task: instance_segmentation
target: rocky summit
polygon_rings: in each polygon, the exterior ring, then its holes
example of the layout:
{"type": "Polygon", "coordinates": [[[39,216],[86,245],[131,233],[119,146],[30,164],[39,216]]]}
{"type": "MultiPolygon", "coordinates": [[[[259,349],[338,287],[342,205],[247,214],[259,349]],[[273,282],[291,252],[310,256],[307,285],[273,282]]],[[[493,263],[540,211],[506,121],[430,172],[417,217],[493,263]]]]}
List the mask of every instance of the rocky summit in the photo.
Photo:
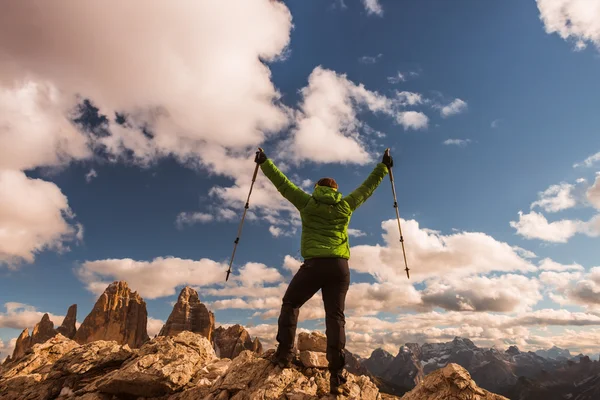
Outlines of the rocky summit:
{"type": "Polygon", "coordinates": [[[36,344],[45,342],[59,333],[60,333],[69,338],[73,338],[76,330],[76,305],[72,305],[69,309],[67,315],[64,319],[62,325],[58,329],[54,330],[54,324],[50,319],[49,314],[44,314],[41,320],[34,326],[31,337],[29,334],[29,329],[25,328],[17,339],[11,359],[16,360],[24,356],[30,348],[36,344]]]}
{"type": "Polygon", "coordinates": [[[126,344],[133,348],[141,347],[148,339],[147,330],[147,315],[146,304],[139,294],[130,290],[126,282],[120,281],[111,284],[98,299],[89,315],[85,319],[75,334],[74,339],[78,344],[84,344],[99,340],[115,341],[121,344],[126,344]]]}
{"type": "Polygon", "coordinates": [[[212,340],[215,323],[215,317],[199,299],[197,291],[189,287],[185,287],[181,292],[175,305],[167,321],[161,330],[158,336],[175,336],[184,331],[188,331],[200,334],[205,337],[210,341],[212,340]]]}
{"type": "Polygon", "coordinates": [[[72,304],[69,308],[65,317],[60,327],[56,329],[57,332],[70,339],[73,339],[76,333],[77,304],[72,304]]]}
{"type": "Polygon", "coordinates": [[[214,333],[213,343],[216,353],[219,357],[232,359],[238,356],[243,350],[249,350],[258,354],[262,353],[262,344],[258,338],[252,339],[250,335],[246,329],[240,325],[236,324],[227,328],[221,327],[217,328],[214,333]]]}

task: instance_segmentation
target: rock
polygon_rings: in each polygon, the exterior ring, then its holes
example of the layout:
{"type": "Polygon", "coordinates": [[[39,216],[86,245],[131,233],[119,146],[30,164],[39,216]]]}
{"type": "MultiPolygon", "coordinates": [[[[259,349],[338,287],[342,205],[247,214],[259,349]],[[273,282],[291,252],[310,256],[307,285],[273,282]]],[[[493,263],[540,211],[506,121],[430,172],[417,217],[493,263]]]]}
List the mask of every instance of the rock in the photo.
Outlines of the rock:
{"type": "Polygon", "coordinates": [[[504,397],[487,391],[478,387],[469,374],[464,368],[456,364],[449,364],[445,367],[435,371],[424,378],[424,380],[411,391],[403,396],[401,400],[444,400],[448,399],[459,400],[509,400],[504,397]]]}
{"type": "Polygon", "coordinates": [[[262,344],[261,343],[258,337],[255,337],[252,347],[252,351],[258,354],[262,354],[263,350],[262,344]]]}
{"type": "Polygon", "coordinates": [[[213,341],[215,350],[218,357],[234,359],[236,357],[244,350],[249,350],[257,353],[262,352],[262,346],[258,340],[253,342],[249,334],[244,327],[236,324],[226,329],[222,327],[217,328],[214,333],[214,337],[213,341]]]}
{"type": "Polygon", "coordinates": [[[31,339],[28,328],[25,328],[21,333],[17,339],[11,360],[16,360],[24,356],[27,350],[31,348],[31,339]]]}
{"type": "MultiPolygon", "coordinates": [[[[329,392],[329,372],[325,370],[287,368],[282,370],[266,359],[259,357],[251,351],[243,351],[232,363],[225,375],[215,382],[205,400],[214,400],[222,398],[233,400],[248,400],[261,399],[265,400],[286,399],[306,400],[313,399],[331,399],[329,392]],[[312,377],[305,374],[309,371],[313,372],[312,377]]],[[[365,376],[357,377],[348,373],[348,381],[346,385],[346,396],[339,396],[338,399],[352,399],[375,400],[380,398],[378,388],[365,376]]],[[[183,396],[169,398],[183,400],[183,396]]]]}
{"type": "Polygon", "coordinates": [[[215,321],[214,314],[208,310],[206,306],[200,302],[197,291],[189,287],[185,287],[181,292],[175,305],[166,323],[160,331],[159,336],[175,336],[184,331],[188,331],[200,334],[205,337],[211,342],[213,334],[215,326],[215,321]]]}
{"type": "Polygon", "coordinates": [[[147,328],[147,316],[146,303],[137,293],[130,290],[126,282],[121,281],[112,283],[99,298],[90,313],[85,319],[73,338],[77,343],[84,344],[98,340],[115,341],[120,344],[126,344],[133,348],[138,348],[148,341],[147,328]]]}
{"type": "Polygon", "coordinates": [[[36,373],[40,374],[48,372],[46,367],[51,367],[57,360],[74,348],[79,345],[75,342],[59,334],[47,341],[33,346],[30,351],[25,356],[11,364],[7,369],[3,371],[2,379],[4,379],[36,373]]]}
{"type": "Polygon", "coordinates": [[[309,334],[304,332],[298,334],[297,343],[297,347],[300,352],[305,350],[315,352],[321,352],[325,353],[327,350],[327,339],[325,335],[318,331],[314,331],[309,334]]]}
{"type": "Polygon", "coordinates": [[[12,359],[16,360],[24,356],[33,345],[46,342],[49,339],[55,336],[57,332],[55,331],[53,322],[49,318],[49,316],[46,312],[43,316],[40,322],[35,325],[31,336],[29,335],[29,331],[26,327],[17,339],[13,353],[12,359]]]}
{"type": "Polygon", "coordinates": [[[110,369],[117,369],[128,359],[136,354],[126,345],[120,345],[113,341],[98,341],[76,347],[56,362],[53,369],[67,374],[76,375],[82,375],[97,370],[105,372],[110,369]]]}
{"type": "Polygon", "coordinates": [[[100,392],[122,396],[153,397],[165,396],[184,389],[203,366],[216,359],[215,353],[207,339],[200,335],[185,331],[174,337],[161,336],[154,339],[141,347],[136,357],[128,361],[118,370],[111,372],[84,389],[88,392],[100,392]]]}
{"type": "Polygon", "coordinates": [[[40,322],[36,324],[33,330],[31,338],[31,344],[32,346],[36,344],[43,343],[56,335],[57,333],[54,329],[54,323],[50,319],[47,313],[43,315],[43,316],[40,322]]]}
{"type": "Polygon", "coordinates": [[[112,371],[119,369],[124,362],[134,356],[135,352],[130,349],[128,345],[120,345],[113,341],[109,342],[105,341],[96,341],[73,349],[56,362],[53,368],[55,372],[66,378],[63,380],[62,389],[65,393],[82,393],[84,388],[91,382],[100,377],[112,371]]]}
{"type": "Polygon", "coordinates": [[[520,354],[521,354],[521,352],[517,346],[512,345],[506,350],[506,354],[513,356],[520,354]]]}
{"type": "Polygon", "coordinates": [[[328,361],[326,357],[326,353],[313,351],[304,350],[300,352],[300,360],[304,366],[311,368],[328,368],[328,361]]]}
{"type": "Polygon", "coordinates": [[[59,375],[57,379],[46,379],[53,374],[53,364],[70,351],[79,345],[75,342],[59,334],[45,342],[33,346],[22,358],[16,360],[4,369],[0,378],[0,392],[2,400],[18,400],[22,399],[33,400],[43,400],[57,398],[63,385],[59,375]]]}
{"type": "Polygon", "coordinates": [[[36,324],[30,336],[27,328],[23,330],[21,334],[18,338],[13,353],[12,360],[16,360],[22,357],[33,345],[45,342],[59,333],[71,340],[75,334],[76,305],[72,305],[69,309],[67,315],[64,320],[62,325],[56,331],[54,328],[54,324],[50,319],[48,313],[44,314],[40,322],[36,324]]]}
{"type": "Polygon", "coordinates": [[[73,339],[76,333],[76,324],[77,306],[78,305],[74,304],[69,307],[67,314],[64,319],[60,327],[56,329],[57,332],[70,339],[73,339]]]}

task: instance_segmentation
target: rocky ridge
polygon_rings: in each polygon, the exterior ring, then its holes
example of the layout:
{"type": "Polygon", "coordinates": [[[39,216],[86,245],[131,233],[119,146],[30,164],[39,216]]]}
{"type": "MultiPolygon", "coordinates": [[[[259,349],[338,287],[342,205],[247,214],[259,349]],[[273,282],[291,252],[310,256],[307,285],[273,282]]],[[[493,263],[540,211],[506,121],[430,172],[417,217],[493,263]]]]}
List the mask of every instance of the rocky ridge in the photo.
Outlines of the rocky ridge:
{"type": "Polygon", "coordinates": [[[140,348],[149,338],[147,332],[147,316],[146,303],[137,292],[132,292],[124,280],[110,284],[95,304],[90,314],[86,317],[74,336],[74,340],[80,344],[84,344],[99,340],[115,341],[121,344],[126,344],[133,348],[140,348]]]}
{"type": "MultiPolygon", "coordinates": [[[[244,350],[234,360],[217,357],[208,339],[196,333],[185,331],[175,336],[158,336],[137,349],[111,341],[96,341],[81,345],[59,334],[42,344],[37,344],[20,360],[6,364],[0,372],[0,392],[3,400],[29,399],[92,400],[132,399],[143,400],[251,400],[255,399],[302,400],[329,398],[328,370],[294,365],[290,368],[282,369],[270,362],[271,351],[262,357],[252,351],[244,350]]],[[[452,365],[425,378],[413,392],[407,394],[404,399],[434,400],[451,398],[459,400],[504,400],[477,387],[461,366],[452,365]],[[450,392],[455,397],[439,397],[450,392]]],[[[399,398],[382,394],[368,377],[348,374],[345,395],[337,398],[372,400],[399,398]]]]}
{"type": "Polygon", "coordinates": [[[167,321],[158,335],[161,336],[175,336],[184,331],[188,331],[200,334],[205,337],[210,341],[212,340],[215,327],[215,317],[200,300],[197,291],[189,287],[184,287],[180,293],[177,301],[167,321]]]}
{"type": "Polygon", "coordinates": [[[76,311],[76,305],[72,305],[69,309],[66,316],[58,329],[54,330],[54,324],[47,313],[43,315],[42,319],[34,327],[31,336],[29,334],[29,329],[25,328],[17,339],[11,359],[14,360],[21,358],[36,344],[43,343],[60,333],[71,339],[75,335],[76,311]]]}

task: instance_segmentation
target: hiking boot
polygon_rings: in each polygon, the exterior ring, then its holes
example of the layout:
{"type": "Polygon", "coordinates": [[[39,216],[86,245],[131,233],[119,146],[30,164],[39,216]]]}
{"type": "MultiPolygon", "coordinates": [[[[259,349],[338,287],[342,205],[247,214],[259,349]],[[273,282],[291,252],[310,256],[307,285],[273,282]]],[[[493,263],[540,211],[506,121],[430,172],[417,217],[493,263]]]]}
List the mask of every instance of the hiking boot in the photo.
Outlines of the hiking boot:
{"type": "Polygon", "coordinates": [[[290,351],[284,352],[286,351],[279,351],[279,348],[269,359],[272,363],[278,365],[281,369],[290,368],[294,359],[294,354],[290,351]]]}
{"type": "Polygon", "coordinates": [[[330,393],[336,395],[343,395],[346,391],[346,387],[344,386],[347,380],[343,375],[343,371],[332,371],[330,374],[330,393]]]}

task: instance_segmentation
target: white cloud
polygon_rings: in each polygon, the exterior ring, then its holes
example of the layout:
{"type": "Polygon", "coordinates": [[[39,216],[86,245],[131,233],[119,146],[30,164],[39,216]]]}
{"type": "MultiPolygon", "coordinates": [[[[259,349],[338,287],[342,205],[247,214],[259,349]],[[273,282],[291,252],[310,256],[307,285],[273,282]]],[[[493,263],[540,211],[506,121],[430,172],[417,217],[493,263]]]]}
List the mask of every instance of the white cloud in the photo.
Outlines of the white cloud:
{"type": "Polygon", "coordinates": [[[387,77],[388,82],[392,84],[398,84],[398,83],[406,81],[406,78],[404,74],[398,71],[395,76],[393,76],[387,77]]]}
{"type": "MultiPolygon", "coordinates": [[[[108,8],[98,3],[79,3],[75,9],[65,5],[35,4],[25,1],[4,8],[0,20],[0,51],[7,61],[0,64],[0,169],[16,172],[41,166],[63,166],[72,161],[91,157],[90,147],[104,147],[111,160],[117,160],[132,151],[134,160],[145,165],[165,155],[171,155],[181,162],[195,166],[203,165],[215,173],[238,177],[244,168],[247,149],[258,145],[269,135],[287,126],[290,121],[289,110],[278,102],[280,95],[272,83],[269,69],[262,61],[277,60],[286,49],[292,24],[290,12],[283,3],[266,0],[248,0],[241,6],[232,0],[213,0],[199,3],[193,2],[177,7],[139,1],[115,4],[108,8]],[[99,138],[80,131],[70,122],[77,116],[76,108],[82,98],[87,98],[109,119],[118,112],[126,117],[125,127],[110,120],[103,127],[110,135],[99,138]],[[151,131],[153,139],[143,135],[141,126],[151,131]],[[77,22],[70,17],[74,12],[78,15],[77,22]],[[111,27],[110,32],[104,29],[108,22],[111,27]],[[36,26],[33,33],[28,26],[36,26]]],[[[43,219],[63,212],[65,202],[52,192],[61,192],[56,188],[36,183],[34,199],[46,201],[35,206],[48,210],[35,224],[35,231],[29,223],[37,216],[33,209],[22,227],[14,218],[0,224],[10,224],[11,231],[35,235],[35,244],[26,239],[18,249],[9,249],[4,239],[1,258],[32,260],[34,252],[42,248],[62,248],[62,237],[70,235],[66,220],[58,221],[59,228],[43,219]]]]}
{"type": "Polygon", "coordinates": [[[271,225],[269,228],[269,232],[270,232],[272,236],[277,237],[279,237],[282,233],[282,229],[278,227],[271,225]]]}
{"type": "Polygon", "coordinates": [[[283,278],[276,268],[270,268],[263,264],[250,262],[244,265],[235,276],[235,280],[240,282],[244,286],[255,286],[266,283],[276,283],[283,280],[283,278]]]}
{"type": "MultiPolygon", "coordinates": [[[[182,212],[178,214],[175,223],[177,227],[181,229],[186,226],[191,226],[198,223],[208,223],[213,221],[217,221],[221,222],[226,221],[231,221],[242,217],[235,211],[226,207],[221,206],[219,207],[212,207],[212,213],[198,212],[182,212]]],[[[245,217],[249,220],[256,219],[256,216],[253,212],[249,211],[245,217]]]]}
{"type": "Polygon", "coordinates": [[[423,99],[422,94],[405,91],[401,92],[396,92],[396,98],[400,105],[405,106],[410,105],[410,106],[422,104],[427,101],[423,99]]]}
{"type": "Polygon", "coordinates": [[[71,223],[74,216],[70,208],[66,197],[55,184],[38,179],[30,179],[22,172],[14,170],[0,170],[0,265],[5,264],[15,266],[22,262],[34,262],[35,254],[46,249],[60,251],[67,250],[67,243],[77,239],[78,227],[71,223]]]}
{"type": "MultiPolygon", "coordinates": [[[[486,234],[478,232],[460,232],[449,235],[421,228],[418,222],[413,220],[402,220],[402,225],[409,268],[411,268],[411,282],[418,282],[425,279],[450,274],[454,276],[469,276],[475,274],[484,274],[492,272],[533,271],[537,268],[521,256],[509,244],[498,241],[486,234]]],[[[351,250],[352,258],[349,266],[358,272],[369,273],[380,282],[393,282],[402,284],[407,281],[404,269],[403,259],[396,219],[382,222],[384,245],[370,245],[354,246],[351,250]]]]}
{"type": "MultiPolygon", "coordinates": [[[[2,129],[0,133],[0,169],[23,170],[34,168],[40,166],[61,166],[74,159],[84,159],[91,155],[87,142],[87,138],[76,129],[69,120],[71,113],[70,109],[76,105],[74,101],[66,101],[61,98],[59,88],[48,82],[33,82],[26,80],[22,86],[14,86],[10,83],[0,80],[0,125],[2,129]]],[[[3,40],[12,40],[2,30],[9,28],[1,20],[9,15],[11,10],[6,9],[0,19],[0,50],[4,50],[3,40]]],[[[10,63],[4,61],[0,67],[0,73],[5,72],[10,63]]],[[[15,25],[18,21],[14,21],[11,25],[15,25]]]]}
{"type": "Polygon", "coordinates": [[[351,237],[361,237],[366,236],[366,233],[358,229],[348,228],[348,235],[351,237]]]}
{"type": "Polygon", "coordinates": [[[538,239],[550,242],[561,243],[565,243],[581,229],[581,221],[565,220],[561,220],[550,223],[545,216],[539,213],[533,211],[528,214],[524,214],[523,212],[519,212],[519,221],[510,221],[510,226],[516,229],[518,234],[528,239],[538,239]]]}
{"type": "MultiPolygon", "coordinates": [[[[88,98],[106,115],[112,116],[119,112],[127,116],[132,129],[119,129],[112,123],[113,135],[101,141],[113,152],[120,153],[125,145],[143,158],[157,154],[173,154],[181,158],[202,156],[205,141],[214,145],[235,148],[245,148],[261,142],[267,132],[279,130],[287,124],[287,113],[275,103],[279,95],[270,80],[270,71],[259,59],[272,60],[279,56],[289,42],[291,15],[284,3],[265,0],[245,1],[242,6],[231,0],[201,2],[191,2],[179,7],[139,1],[115,4],[108,9],[97,3],[83,3],[75,7],[19,2],[4,10],[0,19],[0,47],[11,62],[2,64],[2,74],[18,82],[35,78],[35,84],[47,82],[56,88],[57,103],[71,105],[78,95],[88,98]],[[136,127],[146,126],[154,133],[154,139],[147,139],[136,127]],[[23,21],[28,21],[37,27],[33,37],[23,21]],[[112,31],[99,36],[109,20],[112,31]],[[70,18],[73,12],[78,14],[77,22],[70,18]],[[35,45],[24,45],[26,38],[35,45]],[[154,151],[147,152],[149,141],[154,151]]],[[[58,110],[51,104],[46,104],[45,110],[58,110]]],[[[49,130],[57,128],[54,123],[44,127],[49,130]]]]}
{"type": "Polygon", "coordinates": [[[467,110],[468,106],[466,102],[458,98],[457,98],[449,104],[441,108],[441,114],[444,118],[447,117],[454,115],[459,114],[467,110]]]}
{"type": "Polygon", "coordinates": [[[600,174],[598,174],[594,183],[588,190],[586,194],[588,202],[597,209],[600,210],[600,174]]]}
{"type": "Polygon", "coordinates": [[[594,267],[584,274],[580,271],[573,273],[555,273],[545,272],[540,275],[541,280],[551,288],[554,295],[552,299],[562,305],[581,305],[597,312],[600,311],[600,267],[594,267]]]}
{"type": "Polygon", "coordinates": [[[364,164],[370,161],[370,157],[358,132],[361,124],[357,117],[357,113],[360,107],[365,107],[371,111],[389,115],[393,114],[393,102],[388,98],[377,93],[365,89],[363,85],[357,85],[347,79],[345,75],[339,75],[332,71],[318,67],[310,74],[308,86],[301,90],[302,97],[301,110],[296,119],[296,126],[293,130],[291,140],[283,144],[282,149],[291,150],[291,156],[297,161],[308,160],[324,163],[334,162],[364,164]]]}
{"type": "Polygon", "coordinates": [[[491,122],[491,128],[496,129],[500,127],[500,124],[502,120],[498,119],[497,119],[491,122]]]}
{"type": "Polygon", "coordinates": [[[531,204],[531,209],[538,207],[543,209],[547,212],[556,212],[575,207],[577,203],[574,193],[575,186],[564,182],[560,183],[561,184],[551,186],[543,192],[539,192],[539,199],[531,204]]]}
{"type": "Polygon", "coordinates": [[[404,127],[405,130],[412,129],[416,130],[421,129],[427,128],[429,119],[426,115],[421,112],[411,111],[406,111],[398,113],[397,118],[397,122],[404,127]]]}
{"type": "Polygon", "coordinates": [[[528,278],[522,275],[509,274],[496,277],[473,276],[457,279],[444,279],[428,284],[421,296],[424,304],[443,308],[447,310],[460,311],[481,311],[504,312],[524,311],[528,310],[541,300],[540,286],[537,280],[533,278],[528,278]]]}
{"type": "MultiPolygon", "coordinates": [[[[31,329],[40,321],[44,314],[45,313],[39,311],[34,307],[26,304],[15,302],[10,302],[3,304],[6,310],[4,313],[0,313],[0,328],[10,328],[20,330],[27,328],[31,329]]],[[[56,325],[60,325],[65,317],[63,316],[59,316],[49,313],[49,317],[56,325]]]]}
{"type": "Polygon", "coordinates": [[[299,269],[302,264],[302,261],[295,258],[289,255],[286,255],[284,259],[283,267],[288,270],[295,274],[299,269]]]}
{"type": "Polygon", "coordinates": [[[524,214],[523,212],[519,212],[519,221],[510,221],[510,226],[516,229],[518,234],[527,239],[537,239],[549,242],[560,243],[565,243],[577,233],[584,234],[591,237],[596,237],[600,236],[600,214],[593,217],[588,221],[572,220],[565,219],[553,222],[549,222],[543,214],[532,211],[528,214],[524,214]]]}
{"type": "Polygon", "coordinates": [[[359,62],[363,64],[374,64],[378,62],[383,56],[383,55],[384,54],[380,53],[375,56],[363,56],[359,58],[359,62]]]}
{"type": "Polygon", "coordinates": [[[0,364],[2,364],[6,358],[12,354],[14,350],[16,343],[17,338],[11,338],[8,343],[4,343],[0,338],[0,364]]]}
{"type": "Polygon", "coordinates": [[[468,145],[472,141],[469,139],[448,139],[443,142],[444,145],[452,145],[460,147],[464,147],[468,145]]]}
{"type": "Polygon", "coordinates": [[[165,322],[159,319],[151,318],[153,317],[148,317],[147,322],[147,332],[150,338],[152,338],[159,333],[163,326],[165,322]]]}
{"type": "Polygon", "coordinates": [[[378,0],[362,0],[364,6],[366,10],[369,15],[375,15],[382,16],[383,14],[383,9],[380,4],[378,0]]]}
{"type": "Polygon", "coordinates": [[[545,258],[540,262],[539,269],[546,271],[555,271],[559,272],[570,271],[582,271],[585,269],[581,265],[574,263],[575,264],[566,265],[556,262],[549,258],[545,258]]]}
{"type": "Polygon", "coordinates": [[[590,156],[583,161],[579,163],[576,163],[572,166],[575,168],[584,167],[588,167],[588,168],[593,166],[598,162],[600,161],[600,152],[590,156]]]}
{"type": "Polygon", "coordinates": [[[181,228],[186,225],[192,225],[198,223],[205,223],[210,222],[214,220],[214,216],[211,214],[200,212],[181,212],[176,219],[176,225],[181,228]]]}
{"type": "Polygon", "coordinates": [[[537,0],[537,5],[540,12],[540,17],[544,24],[546,32],[550,34],[555,33],[559,34],[565,40],[570,39],[575,41],[576,50],[581,50],[586,47],[586,43],[592,43],[600,48],[600,19],[597,18],[600,13],[600,1],[596,0],[537,0]]]}
{"type": "Polygon", "coordinates": [[[207,259],[196,260],[188,260],[172,257],[164,258],[160,257],[150,261],[137,261],[130,259],[109,259],[84,262],[76,271],[80,280],[85,283],[88,290],[95,294],[101,294],[112,281],[121,280],[128,282],[129,286],[143,297],[149,299],[174,295],[178,287],[189,285],[202,287],[225,281],[227,265],[207,259]]]}
{"type": "Polygon", "coordinates": [[[97,172],[93,168],[85,175],[85,179],[87,183],[89,183],[95,178],[98,176],[97,172]]]}

